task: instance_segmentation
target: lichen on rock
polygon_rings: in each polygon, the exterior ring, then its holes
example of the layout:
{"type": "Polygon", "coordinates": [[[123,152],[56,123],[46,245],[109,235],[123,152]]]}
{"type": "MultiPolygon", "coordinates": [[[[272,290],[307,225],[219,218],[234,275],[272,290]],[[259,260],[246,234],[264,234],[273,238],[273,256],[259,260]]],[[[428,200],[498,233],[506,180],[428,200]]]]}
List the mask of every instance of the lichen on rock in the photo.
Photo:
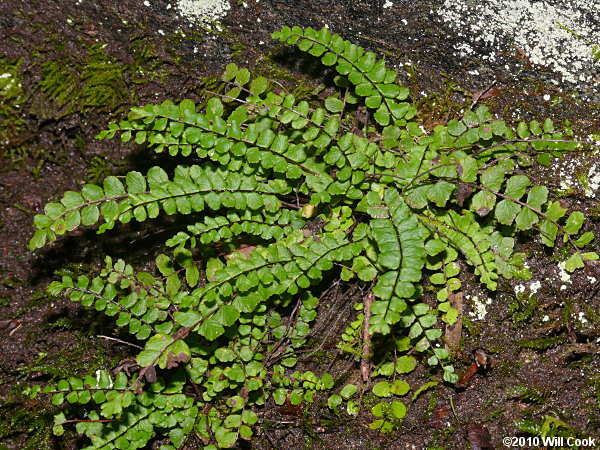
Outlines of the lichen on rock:
{"type": "Polygon", "coordinates": [[[177,4],[177,8],[183,18],[190,22],[190,26],[195,25],[201,25],[210,26],[210,23],[217,21],[223,18],[231,8],[230,3],[226,0],[178,0],[177,4]]]}

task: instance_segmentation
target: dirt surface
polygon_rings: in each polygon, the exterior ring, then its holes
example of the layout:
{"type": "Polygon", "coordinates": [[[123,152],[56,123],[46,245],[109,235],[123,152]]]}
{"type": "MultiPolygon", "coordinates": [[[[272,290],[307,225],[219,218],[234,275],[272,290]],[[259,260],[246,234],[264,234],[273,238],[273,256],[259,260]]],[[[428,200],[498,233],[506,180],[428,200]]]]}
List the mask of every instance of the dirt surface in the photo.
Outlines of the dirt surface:
{"type": "MultiPolygon", "coordinates": [[[[383,1],[248,1],[246,6],[233,2],[222,31],[209,33],[182,20],[168,1],[108,0],[19,1],[5,0],[0,5],[0,73],[14,66],[22,87],[0,111],[0,448],[77,448],[82,445],[71,432],[60,440],[50,437],[54,408],[41,397],[33,401],[18,395],[25,386],[114,367],[130,349],[100,336],[119,336],[111,322],[67,300],[48,296],[43,291],[57,270],[77,272],[96,267],[107,253],[144,265],[151,257],[144,252],[154,231],[132,225],[94,240],[90,230],[61,240],[50,249],[33,253],[25,248],[32,234],[32,215],[64,191],[132,167],[146,167],[152,162],[133,147],[113,141],[95,141],[94,135],[134,105],[187,98],[201,100],[202,87],[230,61],[268,73],[276,60],[306,83],[316,84],[320,74],[295,61],[293,51],[280,49],[268,36],[283,25],[323,26],[386,58],[390,65],[409,69],[401,73],[429,129],[457,116],[493,84],[495,93],[479,100],[505,120],[552,118],[570,121],[581,136],[600,131],[600,108],[586,90],[547,83],[549,68],[532,66],[517,50],[499,56],[493,64],[481,60],[451,57],[460,39],[434,13],[441,2],[395,1],[389,9],[383,1]],[[109,94],[100,98],[91,81],[101,74],[111,73],[109,94]],[[49,81],[52,73],[63,73],[53,86],[49,81]]],[[[599,295],[600,272],[582,272],[562,282],[556,257],[528,238],[522,242],[534,277],[529,283],[505,282],[494,295],[481,291],[474,280],[465,279],[462,349],[454,365],[461,374],[472,365],[471,353],[482,347],[494,362],[459,388],[441,383],[411,401],[402,427],[387,436],[368,429],[369,413],[352,420],[337,417],[325,407],[315,406],[303,412],[272,409],[262,417],[263,431],[255,441],[256,448],[468,448],[501,448],[504,436],[528,436],[515,425],[522,418],[541,425],[546,417],[559,418],[573,435],[600,439],[599,295]]],[[[577,155],[556,170],[538,171],[538,182],[558,188],[566,173],[575,180],[566,204],[591,218],[590,231],[598,231],[597,193],[585,194],[585,182],[576,180],[597,162],[593,157],[577,155]]],[[[341,286],[324,299],[316,327],[324,348],[334,347],[339,334],[351,319],[351,306],[361,294],[350,286],[341,286]]],[[[330,359],[305,361],[306,366],[328,364],[333,375],[358,380],[358,365],[331,350],[330,359]]],[[[438,380],[420,369],[407,378],[412,387],[438,380]]],[[[156,223],[157,232],[169,224],[156,223]]]]}

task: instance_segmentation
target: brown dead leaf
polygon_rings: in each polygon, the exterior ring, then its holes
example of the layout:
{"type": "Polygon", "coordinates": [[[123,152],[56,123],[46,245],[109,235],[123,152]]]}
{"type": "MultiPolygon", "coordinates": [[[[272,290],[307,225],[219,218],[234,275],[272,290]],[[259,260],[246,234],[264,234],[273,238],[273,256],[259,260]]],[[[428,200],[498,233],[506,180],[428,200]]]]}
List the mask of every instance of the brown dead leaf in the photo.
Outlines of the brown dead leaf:
{"type": "Polygon", "coordinates": [[[0,320],[0,330],[6,329],[9,330],[9,335],[11,335],[17,331],[22,325],[21,322],[15,319],[7,319],[5,320],[0,320]]]}
{"type": "Polygon", "coordinates": [[[127,358],[120,361],[117,366],[113,370],[113,374],[117,374],[123,370],[129,378],[132,373],[140,368],[139,364],[132,358],[127,358]]]}
{"type": "Polygon", "coordinates": [[[308,221],[303,228],[303,233],[304,237],[308,237],[313,236],[320,233],[322,227],[324,227],[328,223],[321,217],[318,216],[313,219],[308,221]]]}
{"type": "Polygon", "coordinates": [[[463,298],[463,292],[458,292],[454,293],[450,293],[449,298],[450,306],[458,310],[458,314],[457,321],[452,325],[446,325],[445,332],[445,348],[450,352],[456,352],[460,347],[460,343],[462,331],[463,298]]]}
{"type": "Polygon", "coordinates": [[[434,428],[439,429],[445,428],[448,426],[453,414],[451,406],[448,402],[438,405],[434,410],[430,418],[425,421],[424,424],[425,426],[434,428]]]}
{"type": "Polygon", "coordinates": [[[177,355],[173,353],[168,353],[167,360],[166,368],[169,369],[176,367],[177,367],[179,363],[182,363],[188,361],[189,357],[189,355],[183,352],[181,352],[177,354],[177,355]]]}
{"type": "Polygon", "coordinates": [[[474,192],[474,188],[466,184],[462,183],[460,183],[457,190],[456,195],[456,199],[459,206],[462,207],[465,200],[474,192]]]}
{"type": "Polygon", "coordinates": [[[479,97],[479,99],[483,99],[492,97],[497,95],[500,93],[500,89],[493,87],[482,93],[481,94],[479,97]]]}
{"type": "Polygon", "coordinates": [[[467,369],[460,379],[459,379],[455,385],[458,388],[463,388],[467,387],[469,382],[478,371],[479,367],[476,363],[472,363],[467,369]]]}
{"type": "Polygon", "coordinates": [[[484,425],[477,423],[469,423],[466,428],[466,434],[472,450],[493,450],[494,448],[492,444],[491,436],[488,430],[484,425]]]}
{"type": "Polygon", "coordinates": [[[481,217],[483,217],[487,215],[491,210],[492,209],[482,206],[475,212],[481,217]]]}
{"type": "Polygon", "coordinates": [[[223,257],[227,260],[231,258],[236,252],[238,252],[244,255],[246,260],[250,260],[250,253],[254,250],[256,249],[256,245],[241,243],[237,248],[230,253],[227,254],[223,257]]]}
{"type": "Polygon", "coordinates": [[[472,357],[475,362],[480,369],[487,370],[494,365],[493,361],[489,355],[488,355],[484,349],[479,348],[472,352],[472,357]]]}
{"type": "Polygon", "coordinates": [[[478,373],[487,371],[494,366],[494,362],[490,356],[486,353],[484,349],[478,348],[471,353],[471,357],[474,361],[467,369],[463,375],[455,385],[458,388],[464,388],[468,386],[470,380],[478,373]]]}
{"type": "Polygon", "coordinates": [[[243,244],[242,243],[238,249],[238,251],[241,253],[245,256],[247,260],[250,260],[250,253],[254,250],[256,249],[256,245],[243,244]]]}
{"type": "Polygon", "coordinates": [[[148,367],[144,374],[144,376],[148,382],[152,383],[157,381],[157,377],[155,367],[153,366],[149,366],[151,367],[148,367]]]}

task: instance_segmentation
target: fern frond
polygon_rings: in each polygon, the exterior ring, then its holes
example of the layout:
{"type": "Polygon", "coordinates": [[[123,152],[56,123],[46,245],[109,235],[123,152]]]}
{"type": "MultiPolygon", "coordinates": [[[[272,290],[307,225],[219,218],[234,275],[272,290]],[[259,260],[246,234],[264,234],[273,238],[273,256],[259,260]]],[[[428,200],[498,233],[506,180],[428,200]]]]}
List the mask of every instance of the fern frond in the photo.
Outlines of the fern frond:
{"type": "Polygon", "coordinates": [[[244,313],[252,312],[259,303],[266,301],[274,295],[281,297],[288,295],[294,295],[322,279],[323,272],[331,269],[334,261],[351,260],[354,255],[362,250],[362,245],[349,242],[345,234],[338,232],[319,234],[319,241],[311,238],[305,240],[301,232],[289,236],[288,241],[275,243],[262,249],[251,252],[248,259],[242,258],[232,258],[224,268],[215,274],[215,280],[194,291],[191,298],[186,298],[185,303],[175,315],[175,319],[179,325],[186,327],[202,323],[198,332],[208,339],[212,340],[224,332],[222,325],[206,317],[217,313],[221,305],[229,305],[226,309],[232,312],[232,317],[244,313]]]}
{"type": "Polygon", "coordinates": [[[519,346],[525,348],[530,348],[540,350],[544,350],[555,347],[566,341],[567,337],[564,335],[558,335],[556,336],[548,337],[531,340],[523,340],[519,342],[519,346]]]}
{"type": "MultiPolygon", "coordinates": [[[[101,409],[76,427],[97,445],[109,448],[138,448],[160,439],[168,446],[181,447],[192,433],[205,443],[226,448],[251,437],[258,418],[252,409],[270,402],[295,405],[312,401],[315,392],[334,387],[332,375],[291,371],[307,338],[326,279],[351,280],[369,290],[359,320],[352,323],[343,339],[349,352],[364,359],[370,353],[354,345],[359,333],[367,349],[375,332],[395,338],[394,354],[381,347],[381,363],[372,376],[396,377],[414,370],[418,360],[408,354],[421,353],[429,366],[441,369],[445,381],[457,382],[448,351],[434,344],[443,334],[437,320],[451,324],[460,318],[449,297],[461,289],[460,261],[467,261],[486,288],[495,290],[499,277],[528,277],[523,255],[514,251],[518,234],[540,229],[542,243],[550,247],[567,242],[575,252],[564,265],[572,271],[599,255],[580,252],[593,238],[593,233],[583,231],[584,216],[579,212],[568,213],[544,186],[534,186],[522,170],[536,160],[543,165],[574,147],[568,125],[563,133],[555,130],[552,121],[520,123],[514,131],[482,106],[428,132],[412,119],[417,110],[408,100],[409,90],[397,82],[397,72],[385,68],[385,61],[329,31],[285,27],[272,36],[314,56],[335,71],[336,92],[324,99],[290,94],[283,85],[230,63],[199,105],[189,100],[133,108],[126,119],[111,125],[96,138],[129,140],[151,151],[194,160],[195,165],[178,165],[171,173],[154,166],[145,175],[133,170],[124,177],[107,176],[101,185],[85,184],[79,192],[69,191],[33,218],[37,230],[29,245],[34,250],[81,226],[99,225],[99,233],[135,219],[140,223],[163,214],[192,214],[187,227],[165,241],[173,255],[157,254],[154,273],[136,270],[121,260],[106,259],[106,267],[96,276],[65,277],[48,288],[54,296],[64,292],[73,300],[117,318],[115,322],[145,343],[128,375],[101,373],[95,378],[65,380],[47,390],[56,404],[97,402],[101,409]],[[423,276],[439,287],[437,306],[421,302],[423,276]]],[[[115,67],[98,54],[86,82],[90,91],[101,91],[102,81],[119,81],[115,67]]],[[[391,421],[403,418],[407,407],[397,400],[372,407],[379,418],[371,427],[390,430],[391,421]]],[[[403,380],[377,382],[375,396],[402,396],[410,388],[403,380]]],[[[46,76],[69,85],[73,83],[61,69],[47,66],[46,76]]],[[[56,418],[55,432],[60,432],[67,421],[61,412],[56,418]]],[[[525,312],[514,316],[529,316],[537,301],[529,298],[525,312]]],[[[541,402],[542,397],[523,391],[524,398],[541,402]]],[[[336,394],[330,404],[337,406],[344,396],[336,394]]],[[[554,341],[540,340],[535,346],[553,345],[554,341]]],[[[40,393],[42,388],[32,387],[29,395],[40,393]]]]}
{"type": "Polygon", "coordinates": [[[84,186],[81,193],[70,191],[65,194],[59,203],[50,203],[45,206],[45,214],[36,215],[34,222],[38,228],[30,244],[30,248],[38,248],[56,239],[57,235],[61,235],[82,225],[93,225],[103,218],[105,222],[100,228],[100,232],[111,229],[117,221],[125,224],[134,218],[139,221],[157,217],[161,210],[169,216],[176,213],[185,214],[202,211],[206,208],[216,210],[222,207],[243,210],[247,208],[252,210],[264,208],[268,211],[277,210],[281,204],[276,194],[286,194],[290,191],[284,183],[276,182],[264,183],[251,176],[242,177],[238,174],[212,168],[208,165],[202,166],[178,166],[173,179],[169,180],[165,171],[159,167],[152,167],[145,178],[140,172],[128,172],[125,186],[119,178],[112,176],[106,178],[102,187],[89,184],[84,186]]]}
{"type": "Polygon", "coordinates": [[[200,243],[205,244],[216,242],[244,234],[258,236],[266,241],[274,239],[279,240],[291,232],[293,228],[298,229],[305,221],[298,211],[282,209],[274,212],[262,211],[262,214],[247,210],[242,212],[234,211],[229,211],[225,216],[205,217],[203,221],[187,227],[188,233],[180,232],[175,236],[166,241],[166,245],[173,247],[178,246],[183,246],[189,243],[190,247],[195,247],[200,243]]]}
{"type": "Polygon", "coordinates": [[[87,277],[82,275],[74,279],[68,276],[63,276],[62,280],[53,282],[48,288],[50,294],[57,295],[64,291],[68,294],[71,300],[75,301],[111,316],[117,316],[116,322],[117,326],[128,326],[129,332],[139,339],[146,339],[153,333],[167,333],[171,331],[172,325],[167,312],[173,301],[168,293],[170,287],[146,272],[134,273],[132,266],[127,264],[122,260],[118,260],[113,264],[112,258],[106,257],[106,268],[96,277],[91,280],[87,277]]]}
{"type": "MultiPolygon", "coordinates": [[[[289,44],[295,44],[301,50],[321,58],[322,63],[327,66],[335,66],[336,71],[342,76],[337,78],[336,83],[340,86],[354,85],[354,91],[352,97],[344,99],[349,103],[357,103],[361,97],[368,108],[375,110],[374,118],[380,125],[385,126],[393,122],[400,126],[406,125],[406,121],[415,115],[416,109],[408,103],[402,101],[408,98],[409,92],[407,88],[398,86],[395,82],[398,74],[394,71],[386,69],[384,60],[378,60],[375,54],[371,52],[366,52],[360,47],[345,40],[337,34],[333,34],[326,28],[316,31],[309,27],[303,30],[299,27],[284,27],[279,31],[272,34],[273,38],[289,44]]],[[[329,109],[336,113],[344,108],[344,101],[330,97],[329,104],[329,109]]]]}
{"type": "Polygon", "coordinates": [[[366,198],[369,205],[367,211],[373,218],[371,222],[371,232],[379,250],[377,261],[382,268],[382,273],[379,277],[373,291],[378,300],[373,303],[372,308],[373,316],[370,323],[371,331],[386,334],[390,332],[390,326],[400,321],[402,312],[407,308],[406,300],[414,296],[416,292],[415,284],[421,279],[421,271],[424,264],[425,250],[424,251],[422,228],[405,203],[396,189],[388,188],[383,192],[383,199],[373,192],[369,193],[366,198]]]}
{"type": "Polygon", "coordinates": [[[481,227],[470,212],[465,212],[462,216],[451,210],[437,215],[420,215],[420,222],[439,235],[439,239],[443,241],[447,246],[453,247],[465,256],[466,261],[475,268],[475,272],[483,283],[491,290],[495,290],[497,285],[496,281],[499,276],[497,270],[496,257],[492,249],[492,241],[489,232],[481,227]]]}
{"type": "Polygon", "coordinates": [[[210,98],[205,114],[196,111],[196,105],[190,100],[184,100],[178,106],[167,100],[162,105],[148,105],[142,108],[133,108],[127,121],[122,121],[118,124],[110,124],[109,129],[96,136],[100,139],[111,138],[117,132],[121,132],[121,141],[126,142],[133,140],[138,144],[148,143],[153,150],[158,153],[168,150],[170,155],[175,156],[180,152],[185,156],[189,156],[193,149],[200,158],[209,158],[224,165],[232,164],[231,170],[239,170],[242,163],[241,156],[247,161],[246,168],[255,165],[284,174],[291,179],[297,178],[306,173],[316,176],[324,175],[319,172],[314,160],[306,154],[305,145],[291,143],[287,134],[273,132],[272,127],[275,122],[271,119],[247,123],[249,116],[248,107],[241,105],[224,118],[225,108],[218,98],[210,98]]]}

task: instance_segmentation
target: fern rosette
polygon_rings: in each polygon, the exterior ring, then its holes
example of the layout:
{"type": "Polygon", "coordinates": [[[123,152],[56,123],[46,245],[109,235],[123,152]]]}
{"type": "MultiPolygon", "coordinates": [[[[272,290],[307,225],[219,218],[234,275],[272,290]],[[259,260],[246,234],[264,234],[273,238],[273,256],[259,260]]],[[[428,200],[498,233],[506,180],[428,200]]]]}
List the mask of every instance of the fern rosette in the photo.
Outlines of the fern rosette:
{"type": "MultiPolygon", "coordinates": [[[[580,251],[594,236],[581,232],[583,217],[579,212],[568,213],[544,186],[533,186],[522,170],[536,161],[545,165],[575,147],[570,130],[556,131],[551,121],[522,123],[514,130],[482,107],[427,133],[419,125],[416,108],[409,100],[409,92],[382,60],[330,31],[284,27],[272,37],[317,57],[335,73],[336,94],[324,99],[297,97],[277,83],[230,64],[223,75],[220,91],[209,93],[203,106],[187,100],[133,108],[128,118],[99,133],[98,139],[120,138],[191,163],[179,165],[170,173],[156,166],[144,174],[133,170],[124,177],[107,176],[101,185],[86,184],[80,192],[70,191],[36,217],[31,249],[40,248],[77,227],[99,224],[100,233],[132,220],[142,222],[166,214],[194,215],[196,222],[166,240],[173,253],[156,257],[157,273],[138,272],[124,261],[107,258],[105,268],[96,278],[66,276],[50,285],[51,294],[67,293],[71,299],[115,317],[117,324],[145,343],[131,374],[100,372],[98,376],[66,380],[45,389],[56,404],[96,402],[101,407],[76,429],[91,438],[92,448],[141,448],[157,435],[165,438],[164,448],[181,448],[197,434],[207,448],[234,446],[238,439],[251,439],[260,406],[270,403],[293,405],[313,401],[316,392],[333,389],[334,379],[327,373],[292,371],[307,343],[325,281],[335,277],[363,285],[374,297],[364,314],[347,331],[343,340],[350,342],[362,329],[364,337],[394,335],[396,346],[381,357],[371,375],[391,377],[374,385],[373,394],[386,399],[370,410],[378,418],[371,426],[387,432],[403,418],[407,408],[400,399],[411,387],[395,377],[412,371],[420,361],[437,368],[448,383],[457,381],[448,351],[438,346],[444,323],[452,324],[458,317],[447,298],[461,289],[460,272],[468,264],[486,288],[495,291],[498,278],[527,277],[523,254],[514,252],[516,234],[536,230],[546,246],[554,246],[560,234],[573,251],[566,268],[573,270],[598,255],[580,251]],[[424,295],[423,285],[429,283],[437,289],[437,301],[424,295]]],[[[351,400],[356,388],[349,385],[329,398],[330,409],[347,400],[347,412],[358,414],[359,404],[351,400]]],[[[56,432],[63,432],[64,413],[57,415],[56,432]]],[[[28,391],[34,395],[43,390],[36,386],[28,391]]],[[[351,352],[351,344],[339,348],[351,352]]]]}

